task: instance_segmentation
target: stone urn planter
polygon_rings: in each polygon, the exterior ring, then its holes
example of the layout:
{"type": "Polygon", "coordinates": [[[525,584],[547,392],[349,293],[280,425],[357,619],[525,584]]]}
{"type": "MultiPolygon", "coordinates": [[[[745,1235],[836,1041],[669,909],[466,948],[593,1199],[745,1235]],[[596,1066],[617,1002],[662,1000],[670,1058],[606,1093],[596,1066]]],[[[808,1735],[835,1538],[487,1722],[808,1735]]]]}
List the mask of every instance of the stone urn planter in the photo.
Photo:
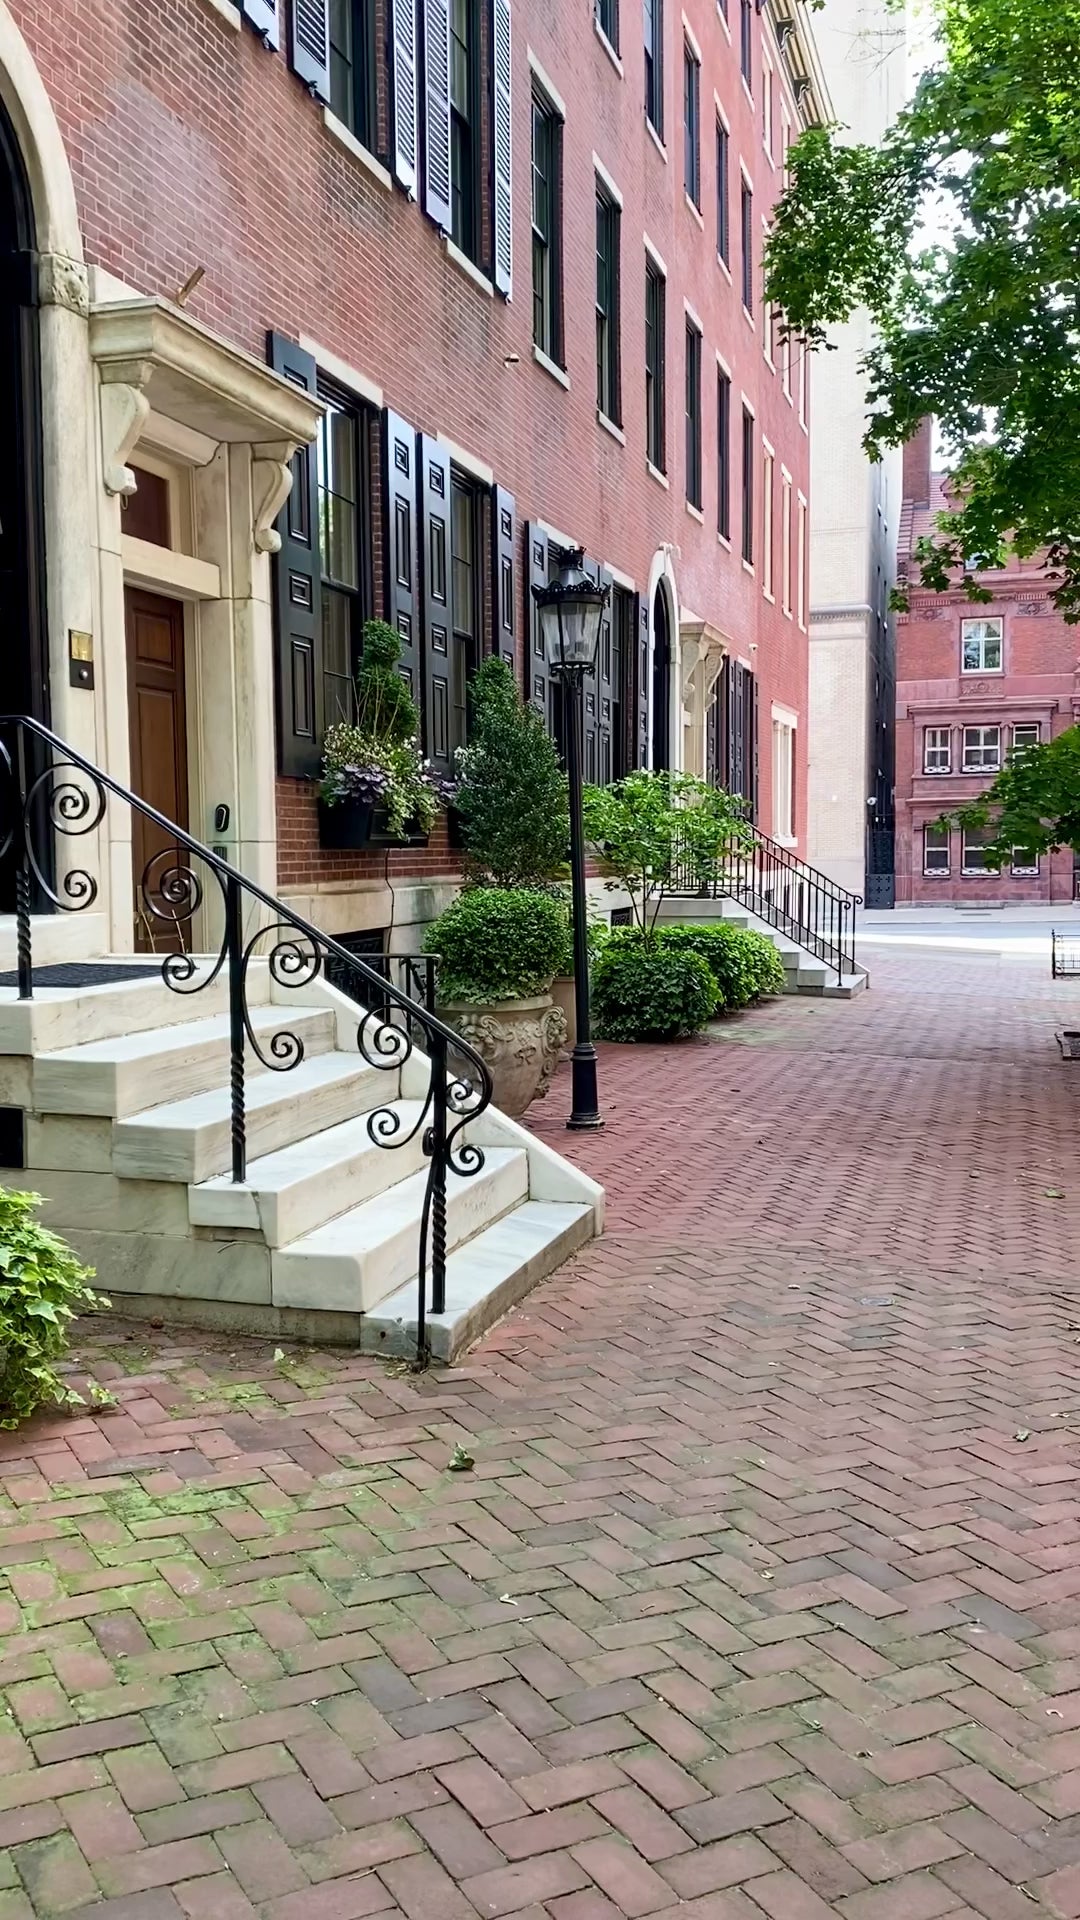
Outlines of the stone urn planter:
{"type": "Polygon", "coordinates": [[[440,1016],[480,1053],[493,1077],[493,1105],[511,1118],[521,1116],[535,1099],[545,1096],[566,1035],[566,1020],[562,1009],[554,1004],[550,992],[535,996],[486,1004],[447,1003],[439,1006],[440,1016]]]}
{"type": "Polygon", "coordinates": [[[551,997],[555,1006],[562,1010],[566,1023],[567,1033],[564,1045],[571,1050],[576,1043],[576,1006],[575,977],[573,974],[555,977],[551,987],[551,997]]]}

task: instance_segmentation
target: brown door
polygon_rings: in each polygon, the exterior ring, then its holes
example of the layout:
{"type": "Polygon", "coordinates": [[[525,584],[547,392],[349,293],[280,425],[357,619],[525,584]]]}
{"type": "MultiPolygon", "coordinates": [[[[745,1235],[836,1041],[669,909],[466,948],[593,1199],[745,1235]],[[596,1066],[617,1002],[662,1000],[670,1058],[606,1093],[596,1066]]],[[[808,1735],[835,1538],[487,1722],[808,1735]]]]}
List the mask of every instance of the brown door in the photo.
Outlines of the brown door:
{"type": "MultiPolygon", "coordinates": [[[[183,605],[140,589],[125,589],[131,771],[132,791],[181,828],[188,827],[183,605]]],[[[184,918],[187,885],[175,875],[187,867],[187,858],[168,833],[133,809],[132,816],[136,946],[141,950],[173,951],[192,946],[190,922],[184,918]]]]}

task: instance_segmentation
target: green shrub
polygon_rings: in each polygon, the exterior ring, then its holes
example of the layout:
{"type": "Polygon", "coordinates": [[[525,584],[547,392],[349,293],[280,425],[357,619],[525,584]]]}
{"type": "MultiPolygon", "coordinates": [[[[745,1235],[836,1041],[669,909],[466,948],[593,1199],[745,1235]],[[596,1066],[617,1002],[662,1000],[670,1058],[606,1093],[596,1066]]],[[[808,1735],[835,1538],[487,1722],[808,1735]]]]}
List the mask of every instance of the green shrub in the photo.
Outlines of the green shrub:
{"type": "Polygon", "coordinates": [[[393,746],[401,746],[420,739],[420,711],[400,668],[401,636],[386,621],[371,619],[363,627],[363,651],[356,675],[356,724],[361,734],[393,746]]]}
{"type": "Polygon", "coordinates": [[[42,1196],[0,1188],[0,1428],[14,1428],[40,1405],[78,1403],[80,1397],[65,1386],[55,1367],[67,1348],[69,1323],[77,1313],[109,1305],[89,1287],[94,1271],[81,1265],[70,1247],[33,1218],[42,1196]]]}
{"type": "Polygon", "coordinates": [[[558,897],[537,889],[477,887],[464,890],[447,910],[426,930],[425,951],[440,955],[438,986],[440,1001],[478,1003],[526,997],[547,991],[566,954],[566,910],[558,897]]]}
{"type": "Polygon", "coordinates": [[[565,869],[569,848],[567,785],[555,747],[539,714],[523,703],[509,665],[493,656],[482,663],[471,683],[469,744],[457,753],[458,786],[455,804],[461,820],[467,873],[477,884],[504,887],[537,887],[556,878],[565,869]]]}
{"type": "Polygon", "coordinates": [[[738,1010],[764,994],[783,993],[785,986],[784,968],[773,943],[762,933],[721,923],[666,926],[658,934],[661,943],[672,950],[697,953],[706,961],[716,981],[723,1009],[738,1010]]]}
{"type": "Polygon", "coordinates": [[[718,991],[707,963],[696,952],[666,946],[662,941],[644,942],[636,930],[613,934],[604,946],[593,968],[591,993],[592,1009],[597,1037],[615,1041],[669,1041],[699,1032],[717,1009],[718,991]]]}

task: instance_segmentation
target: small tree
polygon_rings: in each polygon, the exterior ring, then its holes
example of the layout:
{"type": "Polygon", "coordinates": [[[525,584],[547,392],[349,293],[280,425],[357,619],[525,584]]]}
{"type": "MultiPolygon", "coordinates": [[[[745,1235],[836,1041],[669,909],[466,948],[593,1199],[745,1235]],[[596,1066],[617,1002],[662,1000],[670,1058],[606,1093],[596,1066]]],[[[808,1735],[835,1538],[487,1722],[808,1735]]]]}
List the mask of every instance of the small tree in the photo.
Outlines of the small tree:
{"type": "Polygon", "coordinates": [[[973,803],[944,818],[943,824],[980,829],[991,828],[992,837],[985,847],[986,864],[996,870],[1010,862],[1015,848],[1035,856],[1065,846],[1080,850],[1080,726],[1072,726],[1050,741],[1016,750],[988,789],[973,803]]]}
{"type": "Polygon", "coordinates": [[[420,717],[416,702],[399,669],[401,637],[387,622],[373,619],[365,623],[363,631],[363,651],[356,675],[357,729],[369,739],[390,745],[402,745],[419,739],[420,717]]]}
{"type": "Polygon", "coordinates": [[[742,801],[687,774],[637,771],[608,787],[586,787],[584,797],[584,821],[587,838],[600,849],[614,877],[608,885],[620,885],[629,893],[636,926],[645,942],[651,940],[663,898],[685,876],[695,891],[715,877],[726,855],[748,839],[742,801]]]}
{"type": "Polygon", "coordinates": [[[534,887],[548,885],[560,875],[568,859],[569,829],[566,784],[555,747],[539,715],[521,701],[510,666],[492,656],[476,671],[471,690],[472,723],[469,744],[458,752],[459,787],[455,803],[462,819],[466,870],[472,882],[499,887],[534,887]]]}

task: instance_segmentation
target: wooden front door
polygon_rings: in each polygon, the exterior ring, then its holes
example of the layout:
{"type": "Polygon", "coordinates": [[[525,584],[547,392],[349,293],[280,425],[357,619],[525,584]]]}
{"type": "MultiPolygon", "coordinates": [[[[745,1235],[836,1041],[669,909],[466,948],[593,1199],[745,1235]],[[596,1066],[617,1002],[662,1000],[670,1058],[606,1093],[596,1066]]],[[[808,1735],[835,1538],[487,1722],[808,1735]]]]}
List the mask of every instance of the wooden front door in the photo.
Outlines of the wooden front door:
{"type": "MultiPolygon", "coordinates": [[[[180,603],[141,589],[125,589],[131,772],[132,791],[183,829],[188,827],[188,806],[183,608],[180,603]]],[[[168,874],[189,864],[173,839],[162,829],[133,809],[132,820],[136,946],[141,950],[174,951],[191,947],[191,923],[178,917],[175,886],[169,889],[168,874]]]]}

